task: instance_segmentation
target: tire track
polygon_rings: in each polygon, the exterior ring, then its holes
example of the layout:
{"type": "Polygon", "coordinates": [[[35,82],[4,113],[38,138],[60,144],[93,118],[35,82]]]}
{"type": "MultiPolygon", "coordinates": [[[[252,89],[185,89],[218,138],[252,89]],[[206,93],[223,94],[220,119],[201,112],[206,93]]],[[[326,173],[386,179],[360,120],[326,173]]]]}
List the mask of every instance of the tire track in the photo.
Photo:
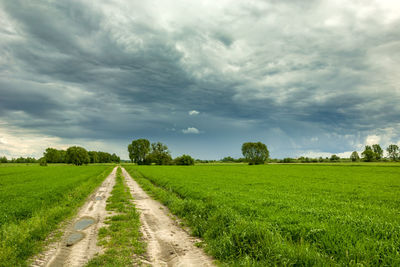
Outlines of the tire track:
{"type": "Polygon", "coordinates": [[[91,195],[89,199],[80,209],[77,214],[77,215],[67,227],[61,240],[61,241],[51,244],[46,251],[37,256],[34,260],[32,266],[36,267],[49,266],[55,267],[62,266],[83,266],[97,253],[101,252],[101,247],[97,246],[97,239],[99,229],[104,226],[104,219],[109,215],[105,209],[107,200],[115,183],[115,179],[117,167],[115,167],[109,176],[104,181],[98,189],[91,195]],[[75,243],[69,241],[70,235],[74,233],[79,235],[83,234],[83,237],[75,243]]]}
{"type": "Polygon", "coordinates": [[[204,253],[204,251],[193,244],[199,240],[191,236],[176,224],[171,218],[167,208],[158,202],[150,198],[147,194],[132,178],[126,170],[122,167],[122,171],[135,202],[136,207],[141,213],[140,218],[142,225],[141,230],[144,238],[148,244],[147,250],[148,262],[154,266],[215,266],[212,259],[204,253]]]}

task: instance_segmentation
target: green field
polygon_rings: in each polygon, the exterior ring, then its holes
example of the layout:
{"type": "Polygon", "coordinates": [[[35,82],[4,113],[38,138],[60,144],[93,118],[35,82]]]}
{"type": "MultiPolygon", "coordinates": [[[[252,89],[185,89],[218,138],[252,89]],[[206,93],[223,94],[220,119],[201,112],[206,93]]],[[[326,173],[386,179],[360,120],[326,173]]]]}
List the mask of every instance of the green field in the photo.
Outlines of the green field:
{"type": "Polygon", "coordinates": [[[13,266],[24,265],[27,258],[39,251],[43,244],[43,240],[56,228],[60,222],[72,215],[85,199],[104,179],[111,171],[113,167],[109,165],[76,166],[58,165],[43,167],[36,165],[0,165],[0,266],[13,266]]]}
{"type": "Polygon", "coordinates": [[[272,265],[355,265],[360,264],[368,266],[375,265],[400,266],[400,167],[393,165],[310,165],[297,165],[274,165],[252,166],[241,165],[191,166],[143,166],[125,165],[125,167],[142,186],[170,208],[172,212],[182,218],[192,229],[194,234],[203,238],[205,250],[224,264],[236,264],[267,266],[272,265]]]}

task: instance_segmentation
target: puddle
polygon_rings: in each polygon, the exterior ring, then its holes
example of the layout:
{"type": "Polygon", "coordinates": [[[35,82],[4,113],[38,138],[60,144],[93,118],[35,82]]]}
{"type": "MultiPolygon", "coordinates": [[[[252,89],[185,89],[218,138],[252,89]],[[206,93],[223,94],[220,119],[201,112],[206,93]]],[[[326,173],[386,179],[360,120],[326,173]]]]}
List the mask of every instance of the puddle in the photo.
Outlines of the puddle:
{"type": "Polygon", "coordinates": [[[71,246],[75,244],[84,238],[84,233],[80,232],[74,232],[72,233],[68,236],[66,240],[66,244],[67,246],[71,246]]]}
{"type": "Polygon", "coordinates": [[[74,230],[83,230],[95,223],[95,219],[90,217],[84,217],[80,219],[74,224],[74,230]]]}
{"type": "Polygon", "coordinates": [[[98,196],[94,199],[97,200],[102,200],[104,198],[102,196],[98,196]]]}

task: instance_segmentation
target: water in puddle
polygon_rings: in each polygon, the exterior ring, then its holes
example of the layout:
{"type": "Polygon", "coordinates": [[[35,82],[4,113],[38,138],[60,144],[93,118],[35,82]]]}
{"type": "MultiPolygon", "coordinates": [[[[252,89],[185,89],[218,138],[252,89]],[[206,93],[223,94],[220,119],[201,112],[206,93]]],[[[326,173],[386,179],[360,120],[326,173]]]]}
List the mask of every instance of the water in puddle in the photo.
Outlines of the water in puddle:
{"type": "Polygon", "coordinates": [[[104,198],[102,196],[98,196],[94,199],[97,200],[102,200],[104,198]]]}
{"type": "Polygon", "coordinates": [[[78,242],[79,241],[84,238],[84,234],[80,232],[75,232],[71,234],[67,237],[66,244],[67,246],[71,246],[78,242]]]}
{"type": "Polygon", "coordinates": [[[93,218],[83,218],[79,220],[75,223],[74,228],[74,230],[83,230],[90,226],[91,225],[95,222],[95,219],[93,218]]]}

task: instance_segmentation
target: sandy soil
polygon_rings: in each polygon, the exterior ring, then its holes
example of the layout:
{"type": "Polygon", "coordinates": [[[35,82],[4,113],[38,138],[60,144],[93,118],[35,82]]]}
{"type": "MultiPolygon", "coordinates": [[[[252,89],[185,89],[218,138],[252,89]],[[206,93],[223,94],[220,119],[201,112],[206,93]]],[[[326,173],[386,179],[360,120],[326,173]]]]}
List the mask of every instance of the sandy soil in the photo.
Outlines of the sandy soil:
{"type": "Polygon", "coordinates": [[[208,256],[199,248],[194,245],[199,240],[191,236],[179,226],[173,219],[167,208],[158,202],[150,198],[130,175],[122,168],[123,174],[129,187],[136,206],[141,214],[140,218],[142,225],[141,230],[147,245],[147,262],[153,266],[214,266],[212,259],[208,256]]]}
{"type": "Polygon", "coordinates": [[[105,180],[99,188],[90,196],[88,200],[80,209],[75,217],[65,230],[61,241],[50,245],[46,251],[38,256],[33,262],[32,266],[84,266],[96,253],[101,252],[101,247],[97,246],[98,229],[104,226],[104,219],[109,215],[105,209],[106,205],[106,201],[110,194],[115,183],[115,177],[117,168],[114,168],[110,175],[105,180]],[[82,219],[94,219],[94,223],[82,230],[75,230],[76,223],[82,219]],[[72,245],[67,245],[67,240],[69,239],[70,235],[77,232],[79,233],[83,233],[84,238],[72,245]]]}

